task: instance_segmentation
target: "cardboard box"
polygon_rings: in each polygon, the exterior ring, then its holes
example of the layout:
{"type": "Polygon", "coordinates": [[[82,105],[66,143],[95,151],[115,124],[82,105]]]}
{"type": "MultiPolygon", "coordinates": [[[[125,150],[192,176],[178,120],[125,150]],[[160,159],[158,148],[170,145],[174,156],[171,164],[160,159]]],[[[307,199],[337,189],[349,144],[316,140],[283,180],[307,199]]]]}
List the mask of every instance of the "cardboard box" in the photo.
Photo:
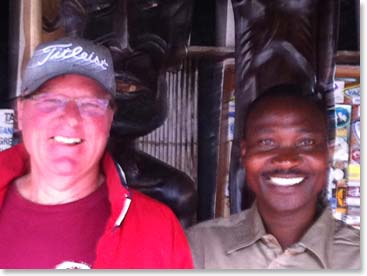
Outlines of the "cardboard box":
{"type": "Polygon", "coordinates": [[[349,160],[349,135],[350,131],[351,113],[351,105],[346,105],[337,104],[335,107],[335,128],[336,134],[335,132],[334,155],[334,160],[338,160],[347,161],[349,160]]]}
{"type": "Polygon", "coordinates": [[[352,187],[359,187],[360,185],[360,165],[358,164],[349,164],[348,167],[347,176],[348,174],[348,179],[347,186],[352,187]]]}
{"type": "Polygon", "coordinates": [[[344,102],[345,104],[356,105],[360,105],[360,84],[358,83],[353,83],[351,84],[346,84],[344,90],[344,102]]]}
{"type": "Polygon", "coordinates": [[[351,126],[350,133],[350,143],[349,160],[351,164],[360,164],[360,105],[353,105],[352,108],[351,126]]]}

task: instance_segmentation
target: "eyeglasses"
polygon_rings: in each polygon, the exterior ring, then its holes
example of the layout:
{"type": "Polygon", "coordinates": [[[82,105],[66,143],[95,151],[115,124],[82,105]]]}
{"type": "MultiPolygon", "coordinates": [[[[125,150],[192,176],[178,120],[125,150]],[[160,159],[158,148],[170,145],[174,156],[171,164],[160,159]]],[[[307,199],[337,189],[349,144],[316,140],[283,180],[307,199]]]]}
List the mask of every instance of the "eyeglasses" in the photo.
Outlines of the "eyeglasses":
{"type": "Polygon", "coordinates": [[[113,104],[111,99],[104,98],[90,97],[71,98],[56,94],[44,92],[44,93],[32,95],[26,98],[34,101],[37,109],[42,112],[47,113],[52,113],[62,111],[66,106],[68,102],[73,101],[75,102],[81,115],[88,117],[96,117],[105,115],[108,108],[113,108],[113,104]]]}

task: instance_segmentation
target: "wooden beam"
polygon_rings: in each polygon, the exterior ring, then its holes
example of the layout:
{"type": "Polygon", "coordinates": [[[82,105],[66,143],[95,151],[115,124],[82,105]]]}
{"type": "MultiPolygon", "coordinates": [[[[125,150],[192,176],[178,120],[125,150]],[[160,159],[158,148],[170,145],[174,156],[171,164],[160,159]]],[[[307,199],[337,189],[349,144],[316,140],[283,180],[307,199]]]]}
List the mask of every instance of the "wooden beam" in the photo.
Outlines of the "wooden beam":
{"type": "Polygon", "coordinates": [[[337,51],[335,58],[336,63],[341,65],[345,64],[352,65],[359,65],[360,63],[360,52],[358,51],[337,51]]]}
{"type": "Polygon", "coordinates": [[[234,48],[232,47],[224,47],[204,46],[192,46],[188,47],[188,56],[192,58],[205,58],[213,60],[223,60],[229,58],[233,58],[234,56],[234,48]]]}
{"type": "Polygon", "coordinates": [[[42,40],[42,0],[32,0],[30,1],[22,1],[23,20],[22,25],[23,30],[24,34],[24,51],[23,55],[22,68],[23,68],[33,53],[35,48],[42,40]]]}
{"type": "Polygon", "coordinates": [[[352,78],[359,79],[360,77],[360,66],[356,65],[337,65],[336,68],[335,78],[352,78]]]}

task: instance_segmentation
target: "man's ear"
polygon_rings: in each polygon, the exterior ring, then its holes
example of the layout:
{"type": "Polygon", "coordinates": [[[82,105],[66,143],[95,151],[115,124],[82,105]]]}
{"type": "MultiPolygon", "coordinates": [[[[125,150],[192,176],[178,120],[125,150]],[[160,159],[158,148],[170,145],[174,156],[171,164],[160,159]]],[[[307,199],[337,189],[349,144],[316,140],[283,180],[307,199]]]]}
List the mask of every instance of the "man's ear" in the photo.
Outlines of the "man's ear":
{"type": "Polygon", "coordinates": [[[335,148],[335,143],[331,141],[331,142],[328,143],[328,153],[329,163],[331,163],[332,162],[335,148]]]}
{"type": "Polygon", "coordinates": [[[247,150],[247,145],[245,140],[243,138],[240,142],[240,146],[241,158],[241,163],[244,168],[245,166],[245,158],[247,150]]]}
{"type": "Polygon", "coordinates": [[[245,140],[241,140],[240,142],[241,154],[242,159],[243,159],[246,153],[246,142],[245,140]]]}
{"type": "Polygon", "coordinates": [[[20,131],[22,128],[23,109],[24,101],[22,99],[18,98],[16,104],[16,110],[17,126],[20,131]]]}

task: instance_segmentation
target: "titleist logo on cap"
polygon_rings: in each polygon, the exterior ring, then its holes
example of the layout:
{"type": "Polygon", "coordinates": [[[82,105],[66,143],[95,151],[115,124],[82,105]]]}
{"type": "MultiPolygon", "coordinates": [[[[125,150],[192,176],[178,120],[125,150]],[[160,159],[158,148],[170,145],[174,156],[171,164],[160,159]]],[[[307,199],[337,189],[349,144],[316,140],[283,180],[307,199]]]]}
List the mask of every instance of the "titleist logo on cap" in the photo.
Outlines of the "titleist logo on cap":
{"type": "Polygon", "coordinates": [[[48,41],[37,46],[36,50],[29,61],[22,76],[22,85],[21,92],[22,96],[30,95],[36,91],[42,85],[49,80],[58,76],[68,74],[79,74],[94,79],[104,87],[106,91],[114,95],[116,89],[114,68],[112,57],[109,51],[105,46],[96,44],[89,40],[75,37],[64,37],[54,41],[48,41]]]}
{"type": "Polygon", "coordinates": [[[79,46],[72,48],[72,42],[67,44],[59,44],[48,46],[44,48],[37,51],[36,55],[42,54],[46,54],[44,58],[36,63],[32,67],[40,66],[52,60],[66,60],[71,59],[75,61],[76,60],[89,63],[94,65],[101,70],[107,70],[108,64],[106,60],[99,57],[93,52],[89,53],[82,48],[84,47],[79,46]]]}

